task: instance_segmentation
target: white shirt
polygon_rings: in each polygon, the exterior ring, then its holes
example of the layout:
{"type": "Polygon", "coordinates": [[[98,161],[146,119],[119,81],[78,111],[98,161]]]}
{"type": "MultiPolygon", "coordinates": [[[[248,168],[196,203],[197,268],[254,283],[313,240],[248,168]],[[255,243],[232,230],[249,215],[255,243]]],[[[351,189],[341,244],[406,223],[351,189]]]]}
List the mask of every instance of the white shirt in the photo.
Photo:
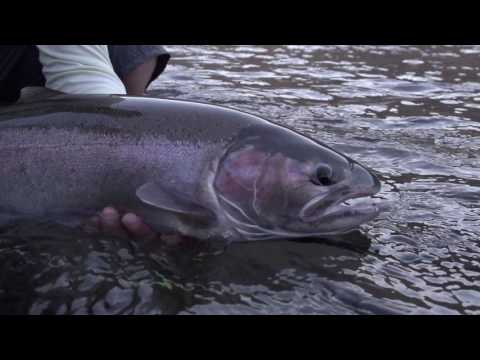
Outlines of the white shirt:
{"type": "Polygon", "coordinates": [[[47,88],[71,94],[114,94],[125,95],[126,91],[125,86],[115,72],[110,59],[107,45],[37,45],[39,52],[39,60],[43,67],[42,71],[45,77],[47,88]]]}

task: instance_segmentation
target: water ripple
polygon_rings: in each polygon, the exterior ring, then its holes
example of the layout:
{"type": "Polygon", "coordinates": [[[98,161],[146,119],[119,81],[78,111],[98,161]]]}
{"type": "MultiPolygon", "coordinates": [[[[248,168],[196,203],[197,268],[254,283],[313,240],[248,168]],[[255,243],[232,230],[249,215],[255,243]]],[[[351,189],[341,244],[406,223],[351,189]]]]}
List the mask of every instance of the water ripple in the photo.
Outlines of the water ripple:
{"type": "Polygon", "coordinates": [[[374,169],[384,184],[379,196],[397,203],[396,210],[377,219],[341,239],[313,242],[270,242],[232,245],[220,254],[144,249],[139,245],[116,239],[91,238],[63,229],[39,224],[28,227],[3,229],[0,233],[0,313],[201,314],[480,314],[480,161],[480,80],[479,46],[296,46],[169,46],[173,58],[166,72],[152,86],[151,94],[155,96],[202,101],[223,105],[254,113],[293,127],[346,153],[374,169]]]}

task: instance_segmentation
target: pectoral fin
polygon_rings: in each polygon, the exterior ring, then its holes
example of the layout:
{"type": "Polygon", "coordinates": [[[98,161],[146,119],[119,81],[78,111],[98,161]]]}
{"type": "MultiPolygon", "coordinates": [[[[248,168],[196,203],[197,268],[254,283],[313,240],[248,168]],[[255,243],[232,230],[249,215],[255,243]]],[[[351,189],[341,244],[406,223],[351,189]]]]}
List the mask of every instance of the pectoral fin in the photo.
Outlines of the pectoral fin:
{"type": "Polygon", "coordinates": [[[182,193],[158,183],[150,182],[139,187],[136,192],[137,197],[144,203],[163,210],[200,218],[212,217],[213,215],[211,211],[201,205],[193,199],[189,198],[182,193]]]}

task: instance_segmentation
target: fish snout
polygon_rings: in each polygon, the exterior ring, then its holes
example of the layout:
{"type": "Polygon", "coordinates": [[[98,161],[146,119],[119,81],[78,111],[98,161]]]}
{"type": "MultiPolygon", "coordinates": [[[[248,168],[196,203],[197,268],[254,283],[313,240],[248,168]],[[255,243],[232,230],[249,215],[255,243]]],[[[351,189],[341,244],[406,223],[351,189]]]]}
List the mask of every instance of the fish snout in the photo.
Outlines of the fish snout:
{"type": "Polygon", "coordinates": [[[381,187],[380,182],[377,177],[364,167],[358,164],[354,163],[352,169],[351,182],[350,186],[355,192],[359,196],[370,196],[375,194],[379,192],[381,187]]]}

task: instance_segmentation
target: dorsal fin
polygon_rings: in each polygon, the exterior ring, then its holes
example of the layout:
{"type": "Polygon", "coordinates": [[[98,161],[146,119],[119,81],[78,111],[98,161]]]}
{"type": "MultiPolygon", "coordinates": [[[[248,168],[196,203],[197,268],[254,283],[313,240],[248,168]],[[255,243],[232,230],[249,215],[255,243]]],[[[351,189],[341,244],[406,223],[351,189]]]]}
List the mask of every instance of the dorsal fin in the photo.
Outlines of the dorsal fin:
{"type": "Polygon", "coordinates": [[[30,103],[47,99],[54,96],[63,94],[63,93],[43,87],[26,87],[21,90],[20,98],[16,102],[20,104],[30,103]]]}

